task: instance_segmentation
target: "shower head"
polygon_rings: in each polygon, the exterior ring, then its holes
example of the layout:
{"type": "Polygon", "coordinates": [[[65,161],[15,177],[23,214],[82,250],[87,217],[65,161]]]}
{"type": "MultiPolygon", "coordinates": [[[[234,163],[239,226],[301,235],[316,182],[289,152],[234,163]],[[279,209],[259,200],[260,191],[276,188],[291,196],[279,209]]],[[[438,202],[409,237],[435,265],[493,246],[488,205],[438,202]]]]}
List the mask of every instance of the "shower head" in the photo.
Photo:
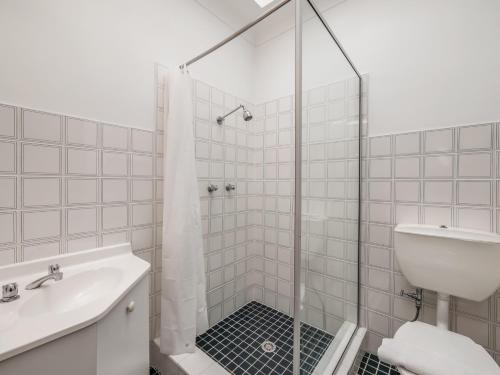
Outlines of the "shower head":
{"type": "Polygon", "coordinates": [[[248,121],[252,120],[253,116],[252,113],[243,105],[241,104],[233,110],[226,114],[222,116],[217,117],[217,119],[216,120],[219,125],[222,125],[224,123],[224,119],[228,116],[240,109],[240,108],[243,109],[243,117],[244,121],[248,121]]]}

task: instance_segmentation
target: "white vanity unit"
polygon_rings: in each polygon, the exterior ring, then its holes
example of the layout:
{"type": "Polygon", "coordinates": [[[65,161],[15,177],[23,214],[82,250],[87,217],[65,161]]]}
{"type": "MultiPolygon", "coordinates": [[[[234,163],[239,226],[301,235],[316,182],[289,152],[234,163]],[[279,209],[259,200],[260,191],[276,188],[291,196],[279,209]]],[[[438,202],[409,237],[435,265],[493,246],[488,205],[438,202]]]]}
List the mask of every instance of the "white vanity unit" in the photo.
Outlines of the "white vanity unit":
{"type": "Polygon", "coordinates": [[[145,375],[149,373],[149,264],[133,254],[129,244],[123,244],[0,267],[0,286],[17,282],[19,297],[0,304],[0,375],[7,375],[145,375]],[[29,290],[25,289],[27,285],[44,276],[50,276],[40,287],[29,290]],[[63,274],[59,281],[50,277],[54,269],[63,274]]]}

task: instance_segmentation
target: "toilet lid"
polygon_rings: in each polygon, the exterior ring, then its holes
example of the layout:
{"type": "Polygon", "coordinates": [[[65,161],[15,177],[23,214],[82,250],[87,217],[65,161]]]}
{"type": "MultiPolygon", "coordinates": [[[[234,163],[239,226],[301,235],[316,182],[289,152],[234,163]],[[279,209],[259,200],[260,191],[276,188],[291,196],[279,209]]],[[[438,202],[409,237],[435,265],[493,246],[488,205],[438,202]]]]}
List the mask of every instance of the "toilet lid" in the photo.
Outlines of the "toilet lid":
{"type": "Polygon", "coordinates": [[[408,322],[399,328],[393,339],[384,339],[379,351],[379,358],[416,374],[457,375],[479,374],[484,375],[500,375],[500,368],[484,348],[477,344],[468,337],[420,322],[408,322]]]}

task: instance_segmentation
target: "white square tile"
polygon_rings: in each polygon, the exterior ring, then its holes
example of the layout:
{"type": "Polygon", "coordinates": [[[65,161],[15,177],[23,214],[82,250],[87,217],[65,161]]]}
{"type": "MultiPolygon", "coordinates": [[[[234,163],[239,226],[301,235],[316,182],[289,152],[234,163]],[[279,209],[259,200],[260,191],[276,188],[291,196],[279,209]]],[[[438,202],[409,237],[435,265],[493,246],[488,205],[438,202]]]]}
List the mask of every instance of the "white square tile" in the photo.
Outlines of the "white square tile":
{"type": "Polygon", "coordinates": [[[22,236],[23,241],[52,237],[57,237],[61,235],[61,210],[51,210],[49,211],[34,211],[30,212],[26,211],[22,212],[22,227],[23,231],[22,236]]]}
{"type": "Polygon", "coordinates": [[[147,155],[133,154],[132,157],[132,176],[153,176],[153,158],[147,155]]]}
{"type": "Polygon", "coordinates": [[[457,200],[459,204],[482,205],[490,205],[492,193],[491,182],[487,181],[457,181],[457,188],[458,198],[457,200]]]}
{"type": "Polygon", "coordinates": [[[484,346],[489,347],[489,327],[486,322],[467,317],[462,315],[457,315],[457,326],[456,328],[457,332],[471,338],[473,340],[478,344],[484,346]]]}
{"type": "Polygon", "coordinates": [[[369,219],[371,222],[375,222],[388,224],[392,223],[392,203],[369,203],[369,219]]]}
{"type": "Polygon", "coordinates": [[[369,181],[368,184],[368,188],[369,200],[380,201],[392,201],[392,182],[388,181],[369,181]]]}
{"type": "Polygon", "coordinates": [[[199,81],[196,81],[196,94],[197,98],[202,99],[208,101],[210,100],[210,87],[204,83],[199,81]]]}
{"type": "Polygon", "coordinates": [[[153,199],[153,180],[132,180],[132,201],[147,201],[153,199]]]}
{"type": "Polygon", "coordinates": [[[375,137],[369,138],[370,157],[385,156],[390,156],[392,152],[391,136],[379,136],[375,137]]]}
{"type": "Polygon", "coordinates": [[[0,208],[16,208],[16,177],[0,177],[0,208]]]}
{"type": "Polygon", "coordinates": [[[136,129],[132,129],[132,150],[138,152],[144,152],[153,153],[153,133],[149,131],[136,129]]]}
{"type": "Polygon", "coordinates": [[[62,125],[61,117],[59,116],[47,113],[28,110],[23,110],[23,123],[22,130],[24,139],[32,139],[56,142],[61,142],[62,125]]]}
{"type": "Polygon", "coordinates": [[[83,208],[67,209],[67,234],[70,235],[82,233],[93,232],[97,231],[97,207],[92,207],[90,208],[83,208]]]}
{"type": "Polygon", "coordinates": [[[23,178],[22,181],[23,187],[22,198],[24,207],[35,206],[46,206],[61,205],[61,180],[58,178],[23,178]]]}
{"type": "Polygon", "coordinates": [[[462,127],[458,129],[459,135],[459,150],[463,151],[466,150],[473,150],[488,149],[488,150],[492,148],[492,127],[489,123],[485,125],[480,125],[474,126],[462,127]]]}
{"type": "Polygon", "coordinates": [[[98,150],[77,149],[69,148],[67,150],[67,162],[66,169],[68,174],[89,175],[98,175],[98,150]]]}
{"type": "Polygon", "coordinates": [[[472,154],[460,154],[458,157],[458,176],[463,178],[464,177],[491,177],[492,173],[492,157],[491,153],[476,153],[472,154]]]}
{"type": "Polygon", "coordinates": [[[103,148],[111,149],[124,150],[128,150],[128,135],[130,130],[128,128],[104,124],[106,125],[102,125],[102,142],[103,148]]]}
{"type": "Polygon", "coordinates": [[[97,242],[98,240],[96,235],[88,237],[75,239],[71,239],[67,241],[67,249],[68,253],[72,253],[80,251],[88,250],[92,249],[97,248],[97,242]]]}
{"type": "Polygon", "coordinates": [[[132,232],[132,246],[133,250],[138,250],[151,248],[153,245],[153,228],[144,228],[142,229],[134,229],[132,232]]]}
{"type": "Polygon", "coordinates": [[[149,225],[153,224],[153,204],[136,204],[131,206],[132,208],[132,225],[136,226],[149,225]]]}
{"type": "Polygon", "coordinates": [[[27,246],[23,246],[22,250],[23,254],[23,261],[29,261],[42,258],[55,256],[60,254],[60,241],[55,242],[40,244],[27,246]]]}
{"type": "Polygon", "coordinates": [[[0,214],[0,243],[10,243],[15,241],[15,212],[5,212],[0,214]]]}
{"type": "Polygon", "coordinates": [[[15,137],[16,133],[16,128],[15,119],[16,121],[15,107],[8,106],[4,105],[0,105],[0,136],[5,137],[15,137]]]}
{"type": "Polygon", "coordinates": [[[453,129],[442,129],[438,130],[427,131],[424,133],[425,141],[424,148],[426,153],[450,152],[454,150],[454,146],[453,129]]]}
{"type": "Polygon", "coordinates": [[[0,142],[0,172],[11,173],[16,173],[16,143],[12,142],[0,142]]]}
{"type": "Polygon", "coordinates": [[[102,226],[103,230],[107,230],[121,228],[128,226],[128,210],[127,205],[122,205],[118,206],[107,206],[102,208],[102,226]]]}
{"type": "Polygon", "coordinates": [[[128,242],[128,236],[126,231],[120,231],[122,232],[107,233],[102,235],[102,246],[109,246],[117,244],[120,244],[128,242]]]}
{"type": "Polygon", "coordinates": [[[15,253],[15,249],[11,248],[6,248],[8,249],[0,249],[0,266],[4,266],[9,265],[15,263],[16,259],[15,253]]]}
{"type": "Polygon", "coordinates": [[[392,178],[392,159],[369,159],[368,163],[368,173],[370,178],[392,178]]]}
{"type": "Polygon", "coordinates": [[[126,202],[128,201],[128,180],[124,179],[102,179],[102,199],[103,203],[126,202]]]}
{"type": "Polygon", "coordinates": [[[128,154],[115,152],[103,151],[102,154],[102,172],[104,176],[128,176],[128,154]]]}
{"type": "Polygon", "coordinates": [[[416,181],[395,181],[395,200],[398,202],[420,202],[420,182],[416,181]]]}
{"type": "Polygon", "coordinates": [[[84,145],[93,147],[97,147],[98,135],[98,127],[97,123],[91,121],[74,118],[67,118],[66,125],[66,142],[69,144],[84,145]]]}
{"type": "Polygon", "coordinates": [[[443,155],[441,156],[428,156],[424,158],[424,178],[453,178],[454,158],[452,155],[443,155]]]}
{"type": "Polygon", "coordinates": [[[23,167],[22,169],[23,173],[44,174],[60,174],[61,168],[61,148],[59,147],[39,145],[29,144],[23,144],[22,149],[22,162],[23,167]]]}
{"type": "Polygon", "coordinates": [[[451,181],[424,181],[424,203],[434,203],[451,204],[453,201],[453,185],[451,181]]]}
{"type": "Polygon", "coordinates": [[[458,209],[458,217],[459,227],[467,228],[490,232],[492,231],[493,211],[490,209],[464,208],[462,207],[458,209]]]}
{"type": "Polygon", "coordinates": [[[72,178],[68,178],[66,182],[66,201],[68,205],[81,204],[96,204],[98,201],[98,194],[97,192],[98,188],[96,179],[88,179],[72,178]]]}
{"type": "Polygon", "coordinates": [[[415,133],[401,134],[395,135],[395,154],[399,155],[420,154],[420,146],[421,132],[413,132],[415,133]]]}
{"type": "Polygon", "coordinates": [[[452,223],[452,207],[432,206],[423,206],[423,218],[424,224],[433,225],[443,225],[450,226],[452,223]]]}
{"type": "Polygon", "coordinates": [[[400,157],[395,159],[395,178],[420,178],[420,157],[400,157]]]}

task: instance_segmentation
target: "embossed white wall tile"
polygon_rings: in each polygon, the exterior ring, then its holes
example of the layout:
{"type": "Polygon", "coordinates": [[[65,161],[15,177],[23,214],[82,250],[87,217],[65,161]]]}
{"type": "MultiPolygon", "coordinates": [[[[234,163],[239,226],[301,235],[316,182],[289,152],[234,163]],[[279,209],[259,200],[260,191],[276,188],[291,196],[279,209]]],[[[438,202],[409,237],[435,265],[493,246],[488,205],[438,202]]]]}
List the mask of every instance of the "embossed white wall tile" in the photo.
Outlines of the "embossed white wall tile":
{"type": "Polygon", "coordinates": [[[153,133],[149,131],[142,130],[136,129],[132,129],[132,150],[138,152],[144,152],[153,153],[153,133]]]}
{"type": "Polygon", "coordinates": [[[153,224],[153,204],[136,204],[131,206],[132,210],[132,225],[135,226],[149,225],[153,224]]]}
{"type": "Polygon", "coordinates": [[[153,228],[143,228],[141,229],[134,229],[132,232],[132,246],[133,250],[138,250],[151,248],[153,245],[153,228]]]}
{"type": "Polygon", "coordinates": [[[430,225],[441,225],[452,226],[452,207],[432,206],[423,206],[423,223],[430,225]]]}
{"type": "Polygon", "coordinates": [[[379,136],[375,137],[369,138],[369,157],[386,156],[390,156],[392,152],[392,136],[379,136]]]}
{"type": "Polygon", "coordinates": [[[0,173],[16,173],[16,143],[12,142],[6,142],[0,141],[0,173]]]}
{"type": "Polygon", "coordinates": [[[452,181],[424,181],[424,203],[431,203],[451,204],[453,201],[453,185],[452,181]]]}
{"type": "Polygon", "coordinates": [[[470,208],[460,207],[458,210],[458,224],[460,227],[480,230],[489,232],[493,231],[493,211],[488,208],[483,209],[477,208],[470,208]]]}
{"type": "Polygon", "coordinates": [[[91,121],[74,118],[67,118],[66,123],[66,140],[67,144],[82,145],[96,147],[98,143],[98,124],[91,121]]]}
{"type": "Polygon", "coordinates": [[[71,148],[67,148],[67,162],[66,169],[68,174],[89,175],[93,176],[98,174],[98,151],[94,150],[71,148]]]}
{"type": "Polygon", "coordinates": [[[392,178],[392,159],[370,159],[368,162],[369,178],[392,178]]]}
{"type": "Polygon", "coordinates": [[[67,234],[71,235],[83,233],[96,232],[97,230],[97,207],[91,207],[89,208],[73,208],[67,210],[67,234]]]}
{"type": "Polygon", "coordinates": [[[0,137],[15,137],[16,133],[16,116],[15,107],[3,105],[0,105],[0,137]]]}
{"type": "Polygon", "coordinates": [[[16,208],[17,193],[16,188],[17,182],[15,177],[0,177],[0,208],[5,209],[11,209],[16,208]]]}
{"type": "Polygon", "coordinates": [[[128,154],[119,152],[102,151],[102,172],[103,176],[128,176],[128,154]]]}
{"type": "Polygon", "coordinates": [[[412,181],[398,180],[394,182],[395,190],[395,201],[400,202],[420,202],[420,181],[412,181]]]}
{"type": "Polygon", "coordinates": [[[62,136],[62,120],[61,116],[47,113],[29,110],[22,110],[22,138],[27,139],[40,140],[54,142],[61,142],[62,136]]]}
{"type": "Polygon", "coordinates": [[[87,250],[96,248],[98,243],[98,239],[96,235],[82,238],[71,239],[67,241],[67,249],[68,253],[70,253],[87,250]]]}
{"type": "Polygon", "coordinates": [[[22,239],[25,241],[53,237],[57,237],[61,236],[61,210],[48,210],[44,211],[22,211],[22,239]]]}
{"type": "Polygon", "coordinates": [[[131,170],[133,176],[153,176],[153,160],[152,156],[139,154],[133,154],[132,157],[132,172],[131,170]]]}
{"type": "Polygon", "coordinates": [[[7,248],[3,249],[0,249],[0,266],[3,266],[15,263],[16,259],[15,250],[14,248],[7,248]]]}
{"type": "Polygon", "coordinates": [[[441,129],[437,130],[428,131],[424,132],[424,153],[435,153],[450,152],[454,151],[454,129],[441,129]]]}
{"type": "Polygon", "coordinates": [[[39,174],[61,174],[61,147],[44,145],[30,144],[22,144],[22,173],[39,174]]]}
{"type": "Polygon", "coordinates": [[[106,233],[102,234],[102,245],[105,246],[110,246],[112,245],[124,243],[129,241],[128,238],[127,231],[119,231],[121,232],[106,233]]]}
{"type": "Polygon", "coordinates": [[[14,212],[0,212],[0,243],[11,243],[15,241],[15,222],[16,218],[14,212]]]}
{"type": "Polygon", "coordinates": [[[424,159],[424,178],[452,178],[454,174],[454,159],[453,155],[439,155],[435,156],[426,156],[424,159]]]}
{"type": "Polygon", "coordinates": [[[68,205],[83,204],[97,204],[98,200],[98,184],[97,179],[81,178],[67,178],[66,181],[66,202],[68,205]]]}
{"type": "Polygon", "coordinates": [[[26,177],[22,179],[22,186],[23,190],[22,195],[22,203],[24,207],[37,206],[55,206],[63,204],[61,199],[62,193],[61,178],[36,178],[26,177]]]}
{"type": "Polygon", "coordinates": [[[119,205],[115,206],[108,206],[102,207],[102,230],[109,230],[114,229],[123,228],[128,226],[128,209],[127,205],[119,205]]]}
{"type": "Polygon", "coordinates": [[[491,149],[493,137],[491,124],[487,124],[483,125],[477,125],[473,126],[461,127],[459,129],[458,145],[459,151],[491,149]]]}
{"type": "Polygon", "coordinates": [[[415,133],[401,134],[395,135],[395,155],[402,155],[419,154],[420,152],[421,132],[416,132],[415,133]]]}
{"type": "Polygon", "coordinates": [[[55,242],[46,243],[40,244],[23,246],[22,251],[23,257],[23,261],[28,261],[36,259],[48,257],[55,256],[61,253],[60,240],[55,242]]]}
{"type": "Polygon", "coordinates": [[[489,328],[486,322],[471,318],[466,316],[460,315],[457,318],[457,332],[469,337],[477,343],[481,345],[486,347],[490,347],[489,342],[489,328]]]}
{"type": "Polygon", "coordinates": [[[473,177],[490,178],[492,175],[492,153],[474,153],[472,154],[460,154],[458,157],[458,177],[463,178],[475,178],[473,177]]]}
{"type": "Polygon", "coordinates": [[[102,127],[102,145],[104,149],[128,150],[128,140],[130,129],[128,128],[111,125],[104,124],[102,127]]]}
{"type": "Polygon", "coordinates": [[[128,180],[124,179],[111,178],[101,179],[102,183],[102,203],[127,202],[128,200],[128,180]]]}
{"type": "MultiPolygon", "coordinates": [[[[399,157],[395,158],[394,175],[395,178],[411,178],[415,179],[420,177],[420,157],[399,157]]],[[[370,164],[369,166],[370,170],[372,167],[370,164]]]]}
{"type": "Polygon", "coordinates": [[[369,198],[370,200],[381,201],[392,201],[392,182],[388,181],[368,181],[369,198]]]}
{"type": "Polygon", "coordinates": [[[491,205],[492,194],[491,181],[457,181],[457,192],[458,198],[457,200],[459,204],[478,205],[491,205]]]}

